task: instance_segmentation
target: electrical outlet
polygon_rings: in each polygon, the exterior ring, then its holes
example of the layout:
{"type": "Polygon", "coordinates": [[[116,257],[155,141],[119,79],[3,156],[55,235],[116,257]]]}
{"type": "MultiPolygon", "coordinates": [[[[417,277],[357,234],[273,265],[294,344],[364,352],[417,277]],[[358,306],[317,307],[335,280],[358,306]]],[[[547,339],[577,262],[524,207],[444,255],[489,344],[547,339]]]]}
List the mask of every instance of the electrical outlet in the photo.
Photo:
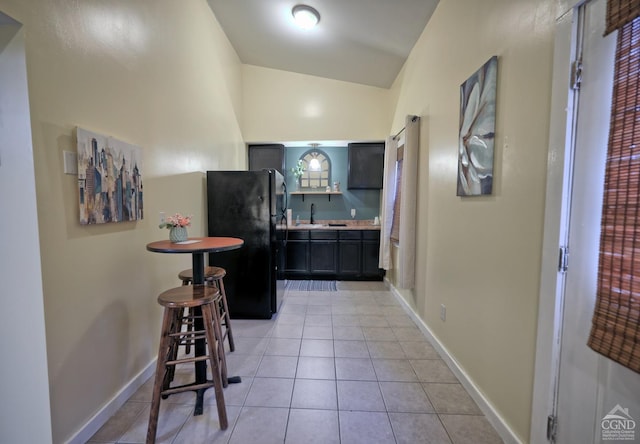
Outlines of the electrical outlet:
{"type": "Polygon", "coordinates": [[[447,320],[446,319],[446,306],[443,304],[441,304],[440,311],[440,319],[443,321],[447,320]]]}
{"type": "Polygon", "coordinates": [[[159,215],[159,224],[164,224],[166,219],[165,218],[165,212],[160,212],[159,215]]]}

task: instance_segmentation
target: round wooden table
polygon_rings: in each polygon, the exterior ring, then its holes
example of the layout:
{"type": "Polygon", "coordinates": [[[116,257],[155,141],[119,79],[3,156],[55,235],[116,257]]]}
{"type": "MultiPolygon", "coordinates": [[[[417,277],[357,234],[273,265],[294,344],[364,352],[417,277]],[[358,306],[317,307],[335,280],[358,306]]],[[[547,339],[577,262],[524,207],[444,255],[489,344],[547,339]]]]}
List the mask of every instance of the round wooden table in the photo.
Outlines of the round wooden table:
{"type": "Polygon", "coordinates": [[[243,239],[231,237],[195,237],[183,242],[174,243],[168,240],[157,241],[149,243],[146,247],[148,251],[163,253],[183,253],[192,254],[193,284],[204,284],[204,257],[205,253],[212,253],[232,250],[241,248],[244,243],[243,239]]]}
{"type": "MultiPolygon", "coordinates": [[[[241,248],[244,243],[243,239],[230,237],[194,237],[182,242],[174,243],[168,240],[157,241],[149,243],[146,247],[148,251],[161,253],[178,254],[192,254],[193,281],[193,285],[204,284],[205,280],[205,254],[232,250],[241,248]]],[[[206,366],[206,361],[199,361],[195,363],[196,384],[200,384],[206,382],[207,373],[206,366]]],[[[203,411],[203,398],[205,389],[200,389],[196,391],[196,405],[194,411],[194,415],[201,415],[203,411]]],[[[203,356],[206,352],[206,345],[204,340],[196,340],[194,351],[196,356],[203,356]]],[[[202,316],[196,316],[195,325],[196,330],[203,330],[202,320],[202,316]]],[[[239,382],[239,378],[229,378],[230,382],[239,382]]]]}

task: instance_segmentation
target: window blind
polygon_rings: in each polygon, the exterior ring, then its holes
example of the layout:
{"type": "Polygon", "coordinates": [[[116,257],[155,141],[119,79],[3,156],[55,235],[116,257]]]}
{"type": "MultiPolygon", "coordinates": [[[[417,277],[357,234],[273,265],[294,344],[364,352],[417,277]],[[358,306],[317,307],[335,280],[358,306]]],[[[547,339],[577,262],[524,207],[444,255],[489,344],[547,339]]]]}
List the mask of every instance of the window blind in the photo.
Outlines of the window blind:
{"type": "Polygon", "coordinates": [[[605,35],[606,35],[634,20],[634,19],[640,15],[640,0],[608,0],[607,4],[606,23],[605,35]]]}
{"type": "Polygon", "coordinates": [[[393,211],[393,218],[390,238],[392,242],[399,243],[400,238],[399,234],[400,228],[400,212],[401,194],[402,174],[404,146],[401,146],[397,151],[396,174],[396,187],[393,211]]]}
{"type": "Polygon", "coordinates": [[[607,154],[599,256],[597,297],[588,344],[595,351],[635,371],[640,373],[640,19],[636,18],[619,29],[617,38],[611,120],[607,154]]]}

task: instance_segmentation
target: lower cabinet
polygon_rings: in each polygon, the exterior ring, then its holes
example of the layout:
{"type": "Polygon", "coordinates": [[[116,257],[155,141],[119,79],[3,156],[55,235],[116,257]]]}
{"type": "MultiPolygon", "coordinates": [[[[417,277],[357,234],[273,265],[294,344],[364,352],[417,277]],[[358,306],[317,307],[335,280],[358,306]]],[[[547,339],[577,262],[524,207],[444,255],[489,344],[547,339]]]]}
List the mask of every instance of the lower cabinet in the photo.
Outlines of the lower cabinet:
{"type": "Polygon", "coordinates": [[[337,270],[337,262],[336,260],[337,246],[336,242],[322,241],[311,241],[309,246],[310,260],[310,271],[314,274],[336,274],[337,270]]]}
{"type": "Polygon", "coordinates": [[[361,241],[339,241],[339,276],[347,278],[348,277],[355,277],[359,275],[361,271],[361,241]]]}
{"type": "Polygon", "coordinates": [[[365,276],[382,276],[384,271],[379,268],[380,231],[363,231],[362,250],[362,274],[365,276]]]}
{"type": "Polygon", "coordinates": [[[344,279],[355,278],[361,275],[362,261],[362,243],[361,239],[362,235],[360,230],[346,230],[338,232],[339,240],[339,277],[344,279]]]}
{"type": "Polygon", "coordinates": [[[309,232],[310,241],[309,245],[310,273],[315,276],[324,275],[334,276],[337,271],[337,230],[314,230],[309,232]]]}
{"type": "Polygon", "coordinates": [[[309,231],[290,231],[284,247],[285,253],[285,277],[306,276],[309,272],[309,231]]]}
{"type": "Polygon", "coordinates": [[[378,263],[380,239],[380,232],[376,230],[293,230],[288,233],[288,239],[284,248],[284,277],[295,279],[333,279],[337,278],[343,280],[382,280],[385,272],[378,268],[378,263]]]}

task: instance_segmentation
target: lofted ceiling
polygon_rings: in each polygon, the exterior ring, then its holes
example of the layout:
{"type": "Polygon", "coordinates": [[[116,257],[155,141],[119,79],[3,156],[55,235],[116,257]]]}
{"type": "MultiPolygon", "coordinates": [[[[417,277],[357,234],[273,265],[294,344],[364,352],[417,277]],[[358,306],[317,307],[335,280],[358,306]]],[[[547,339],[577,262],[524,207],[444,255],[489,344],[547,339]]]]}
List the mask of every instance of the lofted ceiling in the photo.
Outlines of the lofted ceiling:
{"type": "Polygon", "coordinates": [[[306,1],[284,0],[208,0],[209,5],[237,53],[242,63],[385,88],[389,89],[436,7],[439,0],[310,0],[306,1]],[[293,22],[291,11],[296,4],[306,4],[316,9],[321,15],[319,24],[311,30],[300,30],[293,22]]]}

